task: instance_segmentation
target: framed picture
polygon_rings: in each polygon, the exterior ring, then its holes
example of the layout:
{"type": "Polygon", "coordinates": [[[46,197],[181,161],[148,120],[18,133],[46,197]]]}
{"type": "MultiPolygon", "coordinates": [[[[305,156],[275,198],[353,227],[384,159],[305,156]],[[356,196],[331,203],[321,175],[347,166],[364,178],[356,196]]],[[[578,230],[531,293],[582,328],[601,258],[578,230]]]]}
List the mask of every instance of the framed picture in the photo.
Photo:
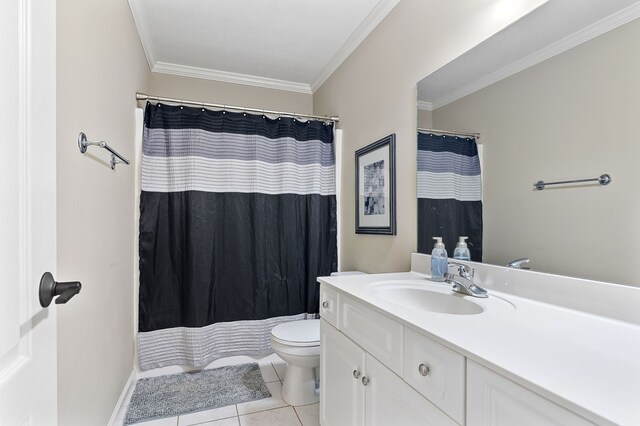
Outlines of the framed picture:
{"type": "Polygon", "coordinates": [[[355,152],[356,172],[356,226],[355,233],[360,234],[396,235],[396,206],[395,183],[395,134],[391,134],[355,152]]]}

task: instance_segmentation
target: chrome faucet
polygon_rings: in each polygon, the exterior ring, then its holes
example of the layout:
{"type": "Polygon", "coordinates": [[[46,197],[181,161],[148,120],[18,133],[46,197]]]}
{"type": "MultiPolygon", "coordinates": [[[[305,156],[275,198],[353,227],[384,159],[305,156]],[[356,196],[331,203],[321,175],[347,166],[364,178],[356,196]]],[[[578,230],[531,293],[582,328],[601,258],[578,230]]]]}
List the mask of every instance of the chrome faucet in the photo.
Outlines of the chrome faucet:
{"type": "Polygon", "coordinates": [[[518,269],[529,270],[531,269],[530,266],[523,266],[526,262],[527,264],[531,261],[530,260],[529,258],[522,258],[511,261],[507,265],[507,267],[518,269]]]}
{"type": "Polygon", "coordinates": [[[473,283],[474,271],[471,267],[465,264],[451,261],[449,261],[448,266],[458,266],[458,274],[452,274],[448,272],[444,274],[445,282],[453,285],[452,287],[453,291],[475,297],[484,298],[488,297],[487,291],[473,283]]]}

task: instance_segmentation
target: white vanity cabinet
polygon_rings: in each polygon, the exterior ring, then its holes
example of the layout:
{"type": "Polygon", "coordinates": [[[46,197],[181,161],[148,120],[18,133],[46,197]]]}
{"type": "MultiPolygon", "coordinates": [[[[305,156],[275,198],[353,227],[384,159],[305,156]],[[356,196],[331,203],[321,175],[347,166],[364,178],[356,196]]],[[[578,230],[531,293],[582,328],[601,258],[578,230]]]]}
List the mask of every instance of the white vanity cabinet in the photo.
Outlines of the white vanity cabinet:
{"type": "Polygon", "coordinates": [[[537,426],[541,425],[550,426],[560,426],[569,425],[574,426],[595,425],[585,419],[559,406],[545,398],[480,365],[467,359],[467,425],[508,426],[518,425],[527,426],[537,426]]]}
{"type": "Polygon", "coordinates": [[[321,323],[321,370],[320,422],[322,426],[361,425],[381,426],[392,425],[410,425],[455,426],[456,423],[412,388],[399,377],[371,355],[332,326],[324,319],[321,323]]]}
{"type": "MultiPolygon", "coordinates": [[[[366,306],[360,302],[342,293],[334,293],[332,288],[321,289],[321,301],[330,300],[334,303],[321,311],[321,373],[320,424],[327,426],[354,425],[413,425],[456,426],[455,422],[427,399],[403,380],[404,325],[366,306]],[[336,306],[337,312],[328,308],[336,306]]],[[[448,377],[442,370],[437,377],[448,377]]],[[[465,397],[462,389],[459,398],[465,397]]]]}
{"type": "Polygon", "coordinates": [[[321,311],[320,424],[324,426],[361,425],[469,425],[503,426],[526,425],[593,425],[588,420],[489,369],[376,309],[354,297],[334,288],[322,285],[321,300],[328,302],[321,311]]]}

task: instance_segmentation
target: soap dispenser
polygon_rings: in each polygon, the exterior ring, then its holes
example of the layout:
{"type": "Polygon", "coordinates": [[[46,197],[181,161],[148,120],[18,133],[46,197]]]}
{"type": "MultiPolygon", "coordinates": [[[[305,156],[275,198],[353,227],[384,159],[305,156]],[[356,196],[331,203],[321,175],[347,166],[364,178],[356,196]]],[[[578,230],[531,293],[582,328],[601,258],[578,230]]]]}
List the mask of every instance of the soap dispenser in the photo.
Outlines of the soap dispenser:
{"type": "Polygon", "coordinates": [[[442,237],[433,237],[436,242],[432,251],[431,256],[431,280],[436,281],[444,281],[444,276],[447,272],[448,266],[447,251],[446,251],[444,243],[442,243],[442,237]]]}
{"type": "Polygon", "coordinates": [[[469,238],[465,236],[460,236],[458,242],[454,251],[454,259],[470,261],[470,252],[467,245],[465,240],[469,238]]]}

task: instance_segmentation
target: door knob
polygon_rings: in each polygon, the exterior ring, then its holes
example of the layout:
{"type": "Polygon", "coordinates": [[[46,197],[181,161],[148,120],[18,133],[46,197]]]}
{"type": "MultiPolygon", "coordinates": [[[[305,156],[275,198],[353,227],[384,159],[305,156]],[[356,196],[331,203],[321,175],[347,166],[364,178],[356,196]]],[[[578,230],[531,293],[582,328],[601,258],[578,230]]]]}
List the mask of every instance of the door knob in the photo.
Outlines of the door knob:
{"type": "Polygon", "coordinates": [[[55,304],[63,304],[70,300],[75,295],[79,293],[81,289],[81,282],[56,282],[50,272],[45,272],[40,280],[39,291],[39,300],[42,307],[48,307],[55,296],[60,296],[55,299],[55,304]]]}
{"type": "Polygon", "coordinates": [[[427,365],[423,363],[424,364],[420,364],[418,368],[419,373],[423,376],[427,376],[430,372],[430,367],[427,365]]]}

